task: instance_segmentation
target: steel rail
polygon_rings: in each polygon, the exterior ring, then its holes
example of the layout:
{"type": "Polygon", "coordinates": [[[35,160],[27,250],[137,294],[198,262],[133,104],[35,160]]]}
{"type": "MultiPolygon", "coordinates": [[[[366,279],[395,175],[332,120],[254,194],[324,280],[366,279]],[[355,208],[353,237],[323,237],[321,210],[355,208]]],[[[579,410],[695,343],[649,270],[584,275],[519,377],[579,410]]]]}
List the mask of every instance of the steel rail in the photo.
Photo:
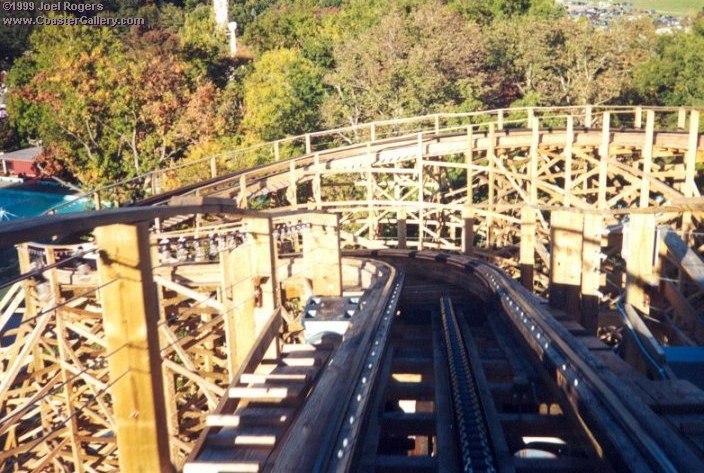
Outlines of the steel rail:
{"type": "Polygon", "coordinates": [[[540,307],[537,297],[489,263],[470,257],[425,251],[395,250],[358,250],[343,252],[348,256],[362,256],[387,260],[391,258],[402,258],[431,261],[450,265],[476,279],[493,300],[495,304],[509,319],[535,353],[570,384],[564,388],[593,404],[592,412],[599,415],[609,427],[602,432],[627,460],[622,465],[634,471],[650,471],[669,472],[684,471],[701,464],[702,459],[682,442],[674,451],[666,451],[661,445],[680,437],[677,432],[653,413],[648,414],[640,403],[628,396],[627,391],[614,375],[599,363],[587,349],[576,342],[571,334],[540,307]]]}

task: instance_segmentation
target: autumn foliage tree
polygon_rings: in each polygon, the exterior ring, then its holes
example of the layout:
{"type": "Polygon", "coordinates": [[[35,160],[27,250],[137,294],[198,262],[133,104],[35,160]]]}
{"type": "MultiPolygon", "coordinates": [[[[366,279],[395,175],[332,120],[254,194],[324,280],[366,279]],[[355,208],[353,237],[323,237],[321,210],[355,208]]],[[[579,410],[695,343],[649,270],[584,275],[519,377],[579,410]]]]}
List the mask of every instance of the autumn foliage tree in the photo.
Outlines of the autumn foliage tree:
{"type": "Polygon", "coordinates": [[[157,31],[122,39],[109,29],[82,27],[42,28],[32,35],[33,52],[26,58],[25,68],[34,72],[28,79],[18,72],[11,80],[14,86],[10,101],[11,116],[21,116],[23,129],[50,145],[59,166],[68,170],[81,182],[91,188],[171,164],[191,145],[223,132],[224,119],[216,113],[220,93],[209,81],[190,77],[187,63],[176,54],[178,43],[168,33],[157,31]]]}

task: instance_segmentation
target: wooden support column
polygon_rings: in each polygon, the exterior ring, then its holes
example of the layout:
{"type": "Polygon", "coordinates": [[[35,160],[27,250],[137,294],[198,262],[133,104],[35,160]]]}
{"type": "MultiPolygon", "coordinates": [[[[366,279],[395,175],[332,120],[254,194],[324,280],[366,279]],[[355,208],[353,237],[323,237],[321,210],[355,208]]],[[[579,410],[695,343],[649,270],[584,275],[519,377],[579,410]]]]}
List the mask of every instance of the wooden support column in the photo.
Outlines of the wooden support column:
{"type": "Polygon", "coordinates": [[[503,130],[504,128],[504,112],[503,110],[499,110],[498,112],[497,121],[497,127],[499,130],[503,130]]]}
{"type": "Polygon", "coordinates": [[[368,143],[366,156],[367,160],[366,183],[367,205],[367,211],[368,217],[367,221],[368,229],[368,236],[370,240],[377,240],[377,228],[378,224],[374,206],[375,178],[372,169],[373,157],[371,151],[371,145],[368,143]]]}
{"type": "Polygon", "coordinates": [[[472,125],[467,125],[467,146],[465,154],[466,174],[466,193],[467,191],[466,205],[473,205],[473,182],[474,172],[472,168],[473,154],[473,130],[472,125]]]}
{"type": "Polygon", "coordinates": [[[488,137],[489,141],[487,148],[488,174],[488,208],[489,212],[486,218],[486,231],[487,239],[486,244],[489,249],[493,243],[493,225],[494,219],[493,214],[495,210],[496,185],[495,170],[495,161],[496,157],[495,148],[496,142],[495,127],[493,123],[489,125],[488,137]]]}
{"type": "Polygon", "coordinates": [[[305,134],[305,146],[306,154],[310,154],[312,151],[311,141],[311,137],[309,133],[305,134]]]}
{"type": "Polygon", "coordinates": [[[696,160],[698,149],[699,134],[700,114],[699,110],[692,110],[690,118],[690,125],[688,139],[688,148],[685,157],[685,181],[684,192],[686,197],[700,197],[701,193],[694,179],[696,171],[695,170],[696,160]]]}
{"type": "Polygon", "coordinates": [[[579,302],[579,296],[581,283],[582,249],[583,214],[564,210],[554,210],[551,215],[551,262],[549,296],[550,305],[559,309],[563,309],[570,315],[578,320],[580,311],[579,302]]]}
{"type": "Polygon", "coordinates": [[[252,247],[254,243],[250,241],[240,246],[223,252],[220,256],[220,262],[222,277],[221,291],[223,302],[223,316],[225,331],[228,377],[229,381],[232,381],[256,336],[255,310],[255,272],[252,247]]]}
{"type": "Polygon", "coordinates": [[[279,141],[275,141],[273,145],[274,157],[275,161],[277,161],[277,163],[280,159],[280,143],[279,141]]]}
{"type": "Polygon", "coordinates": [[[211,178],[215,178],[217,175],[217,165],[216,156],[215,158],[214,156],[210,158],[210,166],[211,178]]]}
{"type": "Polygon", "coordinates": [[[686,109],[682,107],[681,106],[678,110],[678,118],[677,125],[678,129],[683,130],[685,129],[686,125],[686,109]]]}
{"type": "Polygon", "coordinates": [[[654,214],[632,214],[628,223],[626,250],[624,258],[626,262],[627,271],[626,284],[626,302],[643,313],[648,315],[650,307],[649,297],[646,292],[646,287],[652,283],[656,227],[654,214]]]}
{"type": "Polygon", "coordinates": [[[321,188],[322,182],[321,172],[320,157],[319,153],[315,153],[314,158],[314,179],[312,184],[313,194],[316,209],[319,210],[322,208],[322,201],[321,188]]]}
{"type": "Polygon", "coordinates": [[[423,207],[424,203],[424,178],[423,165],[424,167],[423,158],[424,151],[423,140],[423,135],[420,131],[417,136],[417,156],[418,200],[418,250],[423,250],[424,226],[424,211],[423,207]]]}
{"type": "Polygon", "coordinates": [[[606,196],[606,192],[608,172],[608,162],[610,150],[610,142],[611,138],[610,129],[610,113],[606,112],[603,114],[601,144],[599,150],[599,157],[598,192],[597,207],[601,210],[606,209],[607,203],[606,196]]]}
{"type": "MultiPolygon", "coordinates": [[[[61,363],[61,379],[63,386],[62,390],[68,419],[73,467],[73,471],[80,473],[84,471],[83,458],[84,453],[79,438],[78,420],[75,415],[75,410],[76,402],[74,398],[74,391],[73,374],[68,372],[64,363],[61,363]]],[[[64,322],[64,312],[60,309],[55,310],[56,324],[56,334],[59,356],[62,361],[66,361],[70,358],[66,351],[68,346],[64,322]]],[[[48,271],[48,277],[56,305],[62,302],[57,269],[53,268],[48,271]]],[[[50,266],[56,263],[56,256],[53,248],[47,248],[45,253],[46,257],[47,265],[50,266]]]]}
{"type": "Polygon", "coordinates": [[[599,317],[599,299],[601,256],[601,246],[603,218],[600,214],[585,214],[583,220],[582,247],[581,291],[581,310],[580,323],[595,336],[597,332],[599,317]]]}
{"type": "Polygon", "coordinates": [[[650,193],[650,179],[652,166],[654,131],[654,110],[646,110],[646,128],[642,152],[643,170],[643,175],[641,180],[640,203],[640,207],[648,207],[650,201],[649,197],[650,193]]]}
{"type": "Polygon", "coordinates": [[[247,197],[247,191],[246,174],[243,173],[239,179],[239,190],[238,207],[243,209],[247,208],[248,204],[247,197]]]}
{"type": "MultiPolygon", "coordinates": [[[[683,188],[683,192],[686,197],[701,197],[701,193],[695,181],[696,169],[696,161],[698,150],[700,115],[699,110],[692,110],[690,117],[688,143],[688,147],[685,156],[685,180],[683,188]]],[[[682,224],[681,228],[683,232],[682,236],[684,241],[690,244],[694,241],[690,232],[696,228],[692,219],[692,213],[689,211],[684,211],[682,218],[682,224]]]]}
{"type": "Polygon", "coordinates": [[[463,208],[463,229],[462,250],[463,254],[470,255],[473,253],[474,247],[474,211],[473,207],[469,205],[465,205],[463,208]]]}
{"type": "MultiPolygon", "coordinates": [[[[278,283],[276,277],[276,244],[272,236],[273,229],[271,219],[259,217],[248,217],[246,220],[247,230],[252,238],[251,251],[251,257],[253,264],[254,276],[259,279],[259,286],[262,292],[262,306],[266,317],[273,312],[274,309],[280,305],[280,300],[278,287],[278,283]]],[[[262,323],[266,320],[257,320],[257,328],[260,328],[262,323]]]]}
{"type": "Polygon", "coordinates": [[[298,206],[297,189],[296,169],[295,160],[292,159],[289,163],[289,184],[287,190],[287,198],[291,207],[297,210],[298,206]]]}
{"type": "Polygon", "coordinates": [[[534,291],[534,275],[535,253],[536,225],[536,210],[531,207],[523,207],[521,211],[521,229],[520,252],[520,266],[521,282],[529,291],[534,291]]]}
{"type": "Polygon", "coordinates": [[[532,121],[532,129],[530,153],[530,160],[528,170],[528,176],[530,183],[529,203],[536,206],[538,202],[537,181],[538,165],[540,137],[540,124],[537,118],[532,121]]]}
{"type": "Polygon", "coordinates": [[[535,113],[533,108],[529,108],[527,111],[527,118],[526,127],[528,128],[532,128],[535,117],[535,113]]]}
{"type": "Polygon", "coordinates": [[[592,107],[591,105],[587,105],[586,107],[585,105],[585,111],[584,126],[587,128],[591,128],[593,124],[593,118],[592,107]]]}
{"type": "Polygon", "coordinates": [[[407,219],[406,212],[405,208],[399,208],[397,211],[397,236],[398,248],[404,249],[407,248],[407,219]]]}
{"type": "Polygon", "coordinates": [[[370,141],[372,142],[376,141],[376,125],[375,123],[371,123],[370,126],[370,141]]]}
{"type": "Polygon", "coordinates": [[[158,320],[159,312],[156,289],[152,276],[148,224],[135,225],[117,224],[96,228],[95,234],[99,255],[98,271],[106,342],[106,352],[111,354],[108,358],[108,363],[120,468],[121,472],[173,472],[169,454],[158,331],[158,320]]]}
{"type": "Polygon", "coordinates": [[[573,154],[574,132],[574,117],[571,115],[567,117],[566,128],[566,138],[564,150],[565,163],[564,176],[564,190],[563,205],[568,208],[571,204],[570,199],[572,192],[572,166],[573,154]]]}
{"type": "Polygon", "coordinates": [[[341,262],[340,255],[339,226],[339,216],[335,214],[317,214],[310,217],[312,228],[307,232],[303,234],[303,250],[304,276],[312,282],[313,294],[321,296],[342,296],[341,262]]]}
{"type": "Polygon", "coordinates": [[[634,126],[637,130],[642,128],[642,111],[643,111],[642,107],[639,106],[635,108],[634,117],[634,126]]]}

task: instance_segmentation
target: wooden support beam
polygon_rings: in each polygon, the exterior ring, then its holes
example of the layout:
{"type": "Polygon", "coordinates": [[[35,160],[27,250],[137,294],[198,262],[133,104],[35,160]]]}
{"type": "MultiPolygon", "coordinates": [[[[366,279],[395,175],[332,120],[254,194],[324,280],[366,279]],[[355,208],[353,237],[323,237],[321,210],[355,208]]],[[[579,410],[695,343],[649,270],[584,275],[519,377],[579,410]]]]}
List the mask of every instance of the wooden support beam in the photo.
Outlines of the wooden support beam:
{"type": "Polygon", "coordinates": [[[170,462],[159,348],[158,323],[159,310],[156,289],[152,277],[149,243],[149,232],[147,224],[116,224],[97,228],[95,234],[99,255],[98,269],[105,335],[107,343],[108,363],[120,466],[122,472],[169,472],[174,470],[170,462]]]}
{"type": "Polygon", "coordinates": [[[562,210],[556,210],[551,213],[551,261],[549,299],[551,306],[565,311],[576,319],[579,318],[579,295],[581,283],[580,271],[575,269],[582,267],[582,248],[583,214],[562,210]]]}
{"type": "MultiPolygon", "coordinates": [[[[73,471],[80,473],[84,471],[83,459],[84,453],[80,442],[78,438],[79,431],[75,408],[76,404],[74,393],[74,389],[73,376],[69,375],[66,365],[62,363],[60,373],[61,373],[62,391],[68,418],[68,425],[69,439],[71,446],[71,455],[73,463],[73,471]]],[[[63,310],[57,310],[55,314],[56,319],[56,324],[55,333],[57,340],[61,340],[58,344],[59,358],[64,361],[68,360],[67,350],[66,333],[64,319],[65,316],[63,310]]],[[[49,272],[49,279],[56,302],[59,303],[62,301],[57,272],[57,268],[52,268],[49,272]]],[[[47,265],[52,267],[56,262],[56,255],[53,248],[47,248],[46,253],[47,265]]]]}
{"type": "Polygon", "coordinates": [[[472,160],[474,153],[474,139],[472,135],[472,125],[467,125],[467,147],[464,156],[464,162],[466,166],[467,174],[467,205],[472,205],[474,202],[474,189],[471,182],[474,180],[474,169],[472,166],[472,160]]]}
{"type": "Polygon", "coordinates": [[[668,250],[685,274],[689,276],[695,284],[704,290],[704,259],[699,255],[681,239],[677,233],[665,227],[661,227],[661,235],[668,250]]]}
{"type": "Polygon", "coordinates": [[[486,244],[488,248],[492,247],[494,240],[494,234],[495,230],[493,227],[494,220],[493,215],[495,209],[496,197],[496,165],[495,160],[497,159],[495,150],[496,144],[495,124],[489,123],[487,154],[488,166],[488,194],[487,201],[489,213],[486,218],[486,244]]]}
{"type": "Polygon", "coordinates": [[[521,211],[521,226],[520,230],[521,234],[520,245],[520,262],[521,282],[529,291],[534,291],[534,276],[536,236],[536,210],[531,207],[524,207],[521,211]]]}
{"type": "Polygon", "coordinates": [[[247,208],[248,204],[247,189],[247,184],[246,175],[244,172],[239,179],[239,188],[238,207],[243,209],[247,208]]]}
{"type": "Polygon", "coordinates": [[[339,233],[339,218],[337,214],[318,214],[311,217],[312,227],[309,231],[303,234],[303,254],[305,277],[311,280],[314,294],[321,296],[342,296],[342,284],[339,233]]]}
{"type": "Polygon", "coordinates": [[[625,259],[627,268],[626,287],[626,302],[646,315],[650,313],[650,300],[645,288],[652,283],[655,242],[655,214],[632,214],[628,223],[625,259]]]}
{"type": "Polygon", "coordinates": [[[222,273],[221,294],[223,301],[223,317],[225,329],[225,347],[229,380],[237,373],[244,357],[249,352],[251,340],[254,340],[256,331],[254,310],[255,302],[255,270],[252,258],[252,241],[221,253],[220,264],[222,273]]]}
{"type": "Polygon", "coordinates": [[[322,177],[322,171],[320,161],[320,157],[319,153],[315,153],[314,158],[314,179],[312,183],[313,196],[315,204],[315,208],[319,211],[322,207],[321,185],[322,177]]]}
{"type": "Polygon", "coordinates": [[[696,161],[698,150],[700,115],[699,110],[692,110],[690,118],[690,126],[688,138],[688,145],[685,157],[685,180],[684,193],[686,197],[700,197],[701,193],[694,179],[696,174],[696,161]]]}
{"type": "Polygon", "coordinates": [[[683,330],[698,344],[704,344],[704,315],[697,312],[687,299],[671,281],[664,281],[662,286],[663,288],[663,295],[673,308],[673,320],[679,328],[683,330]]]}
{"type": "Polygon", "coordinates": [[[376,240],[377,236],[378,225],[376,213],[374,208],[375,190],[375,173],[372,172],[373,157],[370,144],[367,144],[367,151],[366,155],[368,168],[366,172],[366,179],[365,179],[367,199],[367,214],[368,238],[371,240],[376,240]]]}
{"type": "Polygon", "coordinates": [[[572,168],[573,154],[574,132],[574,117],[570,114],[567,118],[566,129],[565,146],[563,152],[565,158],[564,181],[564,190],[563,205],[568,208],[571,204],[569,199],[572,195],[572,168]]]}
{"type": "Polygon", "coordinates": [[[601,142],[599,149],[599,158],[598,192],[597,205],[599,209],[606,209],[607,205],[606,196],[608,169],[608,161],[609,159],[611,135],[610,130],[610,118],[611,116],[609,112],[605,112],[603,115],[601,142]]]}
{"type": "Polygon", "coordinates": [[[599,310],[599,299],[601,256],[601,245],[603,222],[603,217],[598,214],[585,214],[583,222],[582,247],[581,295],[581,312],[580,323],[593,334],[597,333],[599,310]]]}
{"type": "Polygon", "coordinates": [[[249,217],[244,219],[246,227],[252,239],[250,248],[253,265],[253,275],[258,279],[257,283],[262,295],[261,307],[263,311],[257,322],[257,329],[262,328],[263,318],[272,313],[274,309],[280,305],[280,296],[276,274],[276,243],[272,237],[273,229],[271,219],[259,217],[249,217]]]}
{"type": "Polygon", "coordinates": [[[643,171],[643,175],[641,179],[640,202],[640,207],[649,207],[650,183],[651,173],[653,153],[654,127],[655,125],[654,121],[655,115],[653,110],[646,110],[646,127],[642,151],[643,171]]]}
{"type": "Polygon", "coordinates": [[[584,126],[587,128],[591,128],[593,124],[593,118],[592,107],[591,105],[587,105],[586,107],[585,105],[585,111],[584,126]]]}
{"type": "Polygon", "coordinates": [[[686,109],[682,107],[681,106],[678,110],[678,115],[677,126],[679,130],[684,130],[686,126],[686,109]]]}
{"type": "MultiPolygon", "coordinates": [[[[685,155],[685,165],[683,193],[686,197],[701,197],[701,192],[695,181],[696,169],[696,161],[698,150],[700,115],[699,110],[692,110],[690,117],[690,126],[688,140],[688,146],[685,155]]],[[[683,232],[683,239],[690,244],[694,242],[689,233],[695,229],[695,225],[693,220],[691,211],[685,211],[682,216],[681,228],[683,232]]]]}
{"type": "Polygon", "coordinates": [[[539,119],[535,118],[532,121],[532,129],[530,153],[530,161],[528,169],[528,178],[530,182],[530,186],[529,203],[533,205],[537,205],[538,194],[537,190],[538,184],[538,150],[540,142],[540,124],[539,119]]]}
{"type": "Polygon", "coordinates": [[[463,227],[462,252],[467,255],[471,255],[473,253],[474,245],[474,224],[475,218],[473,209],[469,204],[463,207],[463,227]]]}
{"type": "Polygon", "coordinates": [[[407,246],[407,221],[406,210],[400,207],[397,211],[397,236],[398,248],[405,249],[407,246]]]}
{"type": "Polygon", "coordinates": [[[635,108],[634,113],[634,126],[637,130],[642,128],[642,111],[643,111],[642,107],[639,106],[635,108]]]}
{"type": "Polygon", "coordinates": [[[419,132],[417,136],[417,175],[418,183],[417,181],[418,194],[417,199],[419,207],[418,208],[418,249],[422,251],[424,240],[424,210],[423,206],[424,202],[424,172],[423,165],[424,167],[423,157],[424,153],[423,138],[423,133],[419,132]]]}
{"type": "Polygon", "coordinates": [[[210,158],[210,166],[211,178],[215,178],[217,175],[217,164],[216,157],[214,156],[210,158]]]}
{"type": "Polygon", "coordinates": [[[291,207],[294,209],[298,209],[298,204],[297,187],[298,185],[297,180],[296,165],[295,160],[292,159],[289,163],[289,182],[287,190],[287,198],[291,207]]]}
{"type": "Polygon", "coordinates": [[[220,311],[224,310],[222,304],[209,296],[182,285],[174,282],[162,276],[155,275],[153,278],[156,283],[166,288],[189,298],[206,307],[210,307],[216,310],[220,311]]]}

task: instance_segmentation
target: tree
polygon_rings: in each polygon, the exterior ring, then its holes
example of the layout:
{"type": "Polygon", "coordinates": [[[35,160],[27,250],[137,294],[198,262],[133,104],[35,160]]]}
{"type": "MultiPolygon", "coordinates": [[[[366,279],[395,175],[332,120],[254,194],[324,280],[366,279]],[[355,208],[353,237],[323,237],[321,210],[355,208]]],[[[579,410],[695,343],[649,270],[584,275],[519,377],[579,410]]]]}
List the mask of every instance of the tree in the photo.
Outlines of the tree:
{"type": "Polygon", "coordinates": [[[164,31],[137,32],[120,39],[111,29],[83,27],[42,28],[32,35],[32,52],[16,71],[11,70],[10,114],[24,130],[41,139],[51,156],[46,156],[45,161],[55,159],[58,165],[46,167],[68,170],[86,186],[95,187],[139,174],[169,164],[183,156],[188,146],[224,132],[224,118],[212,112],[218,106],[219,92],[209,81],[191,78],[188,64],[177,55],[178,40],[164,31]]]}
{"type": "Polygon", "coordinates": [[[671,35],[660,37],[654,54],[645,62],[637,68],[634,83],[634,87],[641,98],[650,103],[674,106],[701,106],[704,102],[704,25],[704,20],[700,25],[696,23],[692,33],[681,32],[671,35]]]}
{"type": "Polygon", "coordinates": [[[19,144],[17,134],[15,130],[11,125],[7,118],[0,118],[0,151],[11,151],[17,148],[19,144]]]}
{"type": "Polygon", "coordinates": [[[528,97],[542,105],[569,105],[610,102],[620,97],[631,87],[635,67],[647,57],[655,39],[654,30],[651,24],[645,21],[628,21],[615,24],[606,30],[596,29],[585,21],[574,21],[569,18],[552,20],[528,16],[493,23],[489,48],[492,67],[502,78],[501,88],[504,105],[528,97]]]}
{"type": "Polygon", "coordinates": [[[484,70],[485,56],[480,30],[475,26],[469,25],[458,14],[453,12],[444,4],[432,1],[409,9],[393,9],[381,18],[380,22],[366,31],[337,45],[334,50],[335,68],[325,79],[334,91],[325,103],[324,114],[329,125],[354,124],[374,119],[407,116],[443,110],[472,110],[479,107],[483,98],[490,93],[489,79],[484,70]]]}
{"type": "Polygon", "coordinates": [[[332,57],[332,39],[325,25],[330,12],[326,10],[317,9],[313,5],[303,2],[294,4],[282,3],[273,6],[261,15],[257,16],[247,29],[242,39],[243,43],[250,47],[259,55],[266,51],[277,49],[299,49],[303,56],[322,67],[327,67],[331,65],[332,57]]]}
{"type": "Polygon", "coordinates": [[[315,130],[320,123],[318,108],[323,97],[322,73],[313,62],[303,57],[299,50],[287,49],[279,49],[265,52],[254,66],[254,70],[246,79],[244,85],[244,98],[245,110],[241,127],[250,138],[267,141],[315,130]]]}
{"type": "Polygon", "coordinates": [[[193,67],[193,75],[204,75],[221,86],[225,85],[232,66],[231,60],[227,55],[227,40],[226,31],[219,30],[216,26],[213,8],[209,5],[199,5],[193,10],[185,14],[184,24],[179,31],[180,44],[184,57],[193,67]]]}
{"type": "Polygon", "coordinates": [[[563,14],[563,9],[553,0],[452,0],[450,3],[451,7],[462,14],[463,16],[471,21],[484,25],[489,24],[496,19],[504,19],[516,16],[530,14],[545,17],[557,17],[563,14]]]}

